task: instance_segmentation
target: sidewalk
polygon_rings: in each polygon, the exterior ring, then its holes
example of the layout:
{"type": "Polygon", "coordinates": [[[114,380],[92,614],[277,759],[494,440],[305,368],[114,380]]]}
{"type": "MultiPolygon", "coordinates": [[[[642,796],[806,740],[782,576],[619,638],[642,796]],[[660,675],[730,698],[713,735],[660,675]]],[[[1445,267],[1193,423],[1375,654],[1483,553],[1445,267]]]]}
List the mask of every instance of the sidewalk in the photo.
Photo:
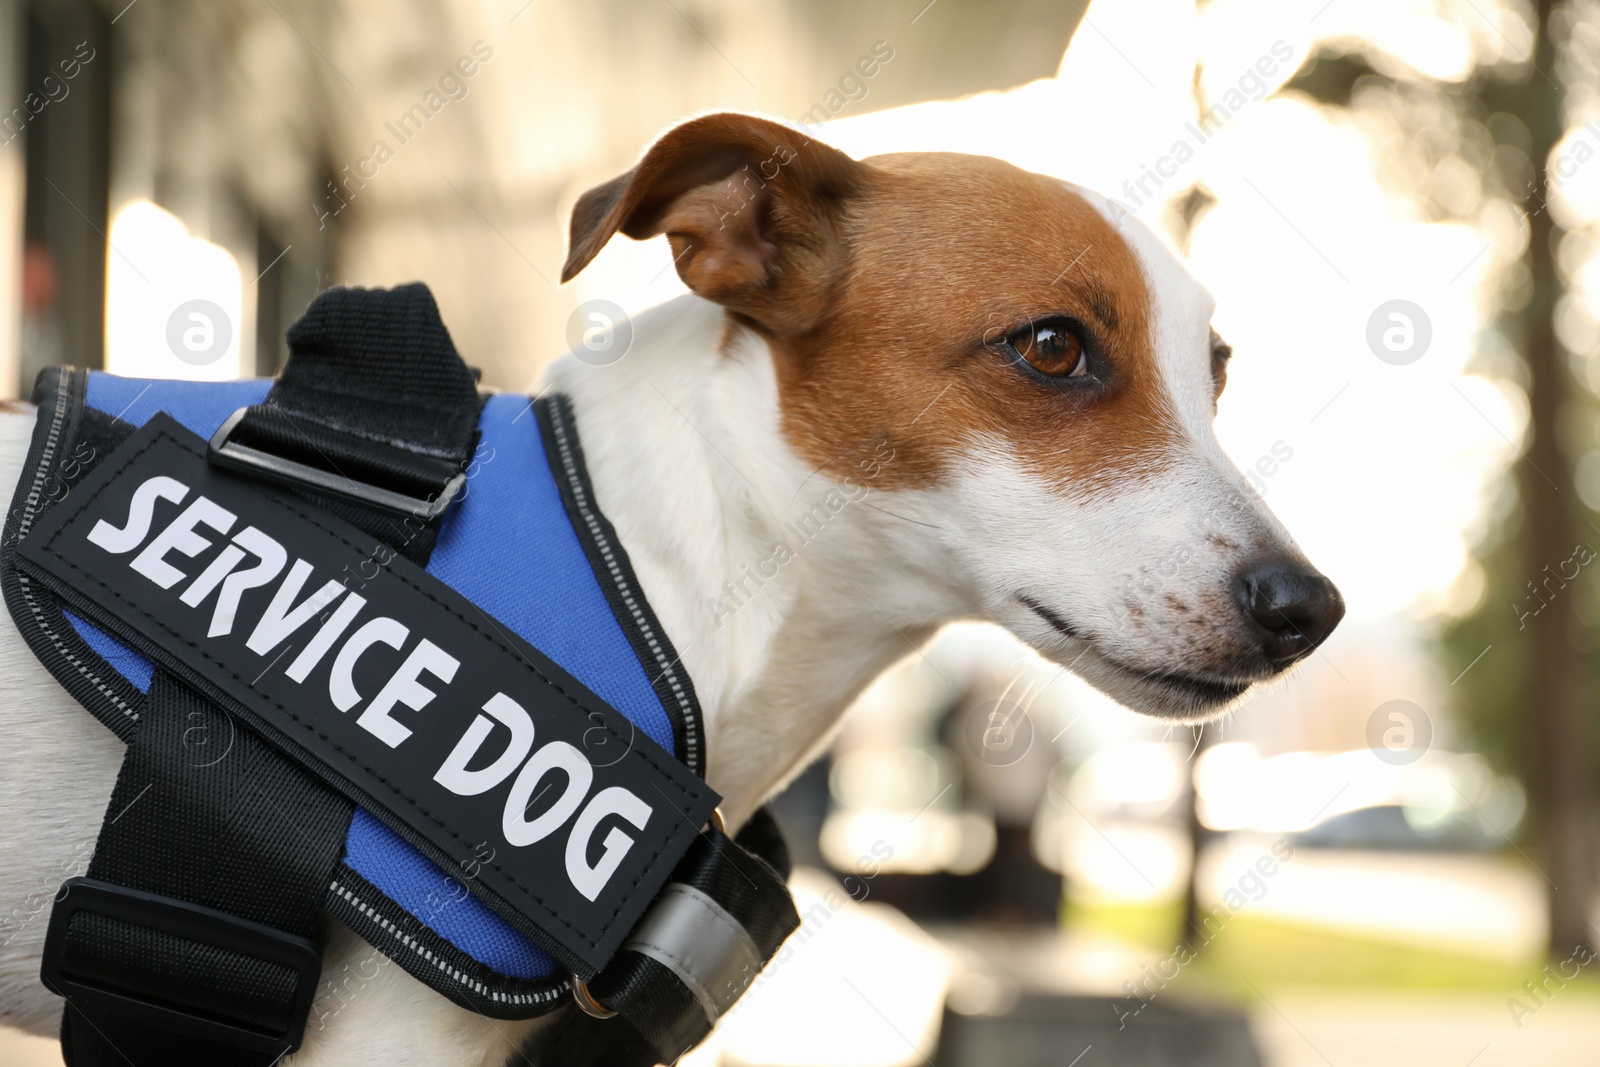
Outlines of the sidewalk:
{"type": "Polygon", "coordinates": [[[33,1037],[12,1029],[0,1027],[0,1063],[8,1067],[63,1067],[57,1042],[51,1039],[33,1037]]]}
{"type": "Polygon", "coordinates": [[[1519,1030],[1506,1006],[1506,998],[1473,993],[1430,995],[1375,991],[1358,994],[1276,992],[1252,1014],[1252,1025],[1268,1067],[1463,1067],[1579,1067],[1600,1063],[1600,1007],[1592,993],[1559,994],[1532,1015],[1524,1016],[1519,1030]]]}

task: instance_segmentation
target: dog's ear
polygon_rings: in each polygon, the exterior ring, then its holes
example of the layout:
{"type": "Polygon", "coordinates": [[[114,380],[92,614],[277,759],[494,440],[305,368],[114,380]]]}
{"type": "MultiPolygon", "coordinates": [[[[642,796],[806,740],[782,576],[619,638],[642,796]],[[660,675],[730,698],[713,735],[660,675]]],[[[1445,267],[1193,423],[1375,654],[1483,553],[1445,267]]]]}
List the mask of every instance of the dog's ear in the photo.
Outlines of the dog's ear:
{"type": "Polygon", "coordinates": [[[655,143],[634,169],[581,195],[572,212],[570,252],[561,274],[564,282],[578,274],[619,230],[635,240],[667,233],[678,274],[692,291],[777,330],[800,332],[814,325],[849,260],[843,217],[846,203],[864,192],[867,167],[840,152],[776,122],[737,113],[719,113],[694,119],[669,131],[655,143]]]}

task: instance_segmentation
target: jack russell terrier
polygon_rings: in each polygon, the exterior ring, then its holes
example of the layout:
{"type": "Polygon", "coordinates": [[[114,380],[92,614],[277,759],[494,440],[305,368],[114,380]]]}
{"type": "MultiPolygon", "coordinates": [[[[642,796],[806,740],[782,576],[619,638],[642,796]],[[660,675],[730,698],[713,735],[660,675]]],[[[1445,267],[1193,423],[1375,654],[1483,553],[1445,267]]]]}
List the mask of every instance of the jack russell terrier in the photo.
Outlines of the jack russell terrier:
{"type": "MultiPolygon", "coordinates": [[[[694,680],[704,710],[711,784],[735,827],[825,748],[842,712],[869,681],[952,619],[992,620],[1133,710],[1183,723],[1212,719],[1310,653],[1339,623],[1344,605],[1221,450],[1211,426],[1230,351],[1209,325],[1214,301],[1152,233],[1098,194],[988,158],[939,153],[894,154],[858,161],[771,120],[713,113],[667,131],[631,171],[584,194],[574,207],[564,281],[580,272],[618,231],[638,240],[665,233],[688,294],[640,315],[625,359],[600,368],[568,354],[548,368],[547,386],[571,397],[598,501],[630,555],[639,580],[694,680]]],[[[124,750],[39,664],[7,616],[0,619],[1,907],[16,912],[0,952],[0,1024],[55,1035],[62,1005],[38,980],[50,892],[86,866],[124,750]]],[[[539,1058],[539,1021],[496,1022],[456,1006],[394,967],[383,967],[284,1067],[377,1063],[490,1067],[539,1058]]],[[[14,483],[35,421],[20,407],[0,417],[0,483],[14,483]]],[[[342,928],[330,938],[324,973],[335,973],[373,951],[342,928]]]]}

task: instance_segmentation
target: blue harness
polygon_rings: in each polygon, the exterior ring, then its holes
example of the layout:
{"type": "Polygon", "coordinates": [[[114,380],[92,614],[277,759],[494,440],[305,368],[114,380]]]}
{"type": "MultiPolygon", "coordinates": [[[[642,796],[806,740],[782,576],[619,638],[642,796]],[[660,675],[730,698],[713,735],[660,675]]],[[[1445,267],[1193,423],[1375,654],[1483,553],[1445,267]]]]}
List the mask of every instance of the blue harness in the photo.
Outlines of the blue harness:
{"type": "MultiPolygon", "coordinates": [[[[662,633],[655,633],[660,653],[647,668],[626,637],[579,542],[547,456],[531,398],[504,393],[487,399],[479,421],[480,440],[464,495],[445,517],[427,569],[562,665],[629,718],[640,730],[702,774],[699,711],[687,675],[673,670],[676,658],[662,633]],[[650,680],[665,671],[674,679],[670,713],[650,680]],[[509,573],[503,564],[507,558],[521,561],[520,569],[509,573]]],[[[457,879],[359,808],[346,837],[342,867],[353,876],[335,888],[354,907],[380,915],[393,904],[472,960],[511,979],[549,979],[559,973],[549,955],[462,889],[457,879]],[[374,900],[368,886],[386,899],[374,900]]],[[[208,440],[235,410],[262,401],[273,383],[266,379],[211,383],[126,378],[90,371],[85,405],[138,427],[161,411],[208,440]]],[[[153,669],[151,661],[86,621],[66,611],[70,625],[110,667],[142,692],[148,692],[153,669]]],[[[401,940],[397,926],[383,947],[394,959],[423,958],[448,983],[486,991],[482,979],[459,970],[415,940],[401,940]]],[[[565,975],[553,987],[493,992],[494,999],[514,1008],[558,999],[566,994],[565,975]]]]}
{"type": "MultiPolygon", "coordinates": [[[[712,800],[674,802],[660,784],[704,778],[705,747],[698,704],[691,684],[627,562],[628,555],[599,510],[583,462],[571,405],[560,395],[531,401],[526,395],[477,396],[436,315],[431,296],[421,286],[385,291],[334,290],[320,298],[290,333],[291,364],[276,382],[267,379],[212,384],[123,378],[101,372],[47,370],[35,390],[40,409],[33,444],[0,553],[0,584],[23,637],[62,684],[130,747],[129,761],[136,760],[132,742],[157,747],[165,734],[141,720],[141,712],[154,707],[149,723],[170,723],[174,701],[185,700],[183,684],[246,717],[239,720],[356,804],[347,824],[338,818],[339,804],[350,801],[328,796],[333,816],[322,818],[322,826],[343,828],[342,850],[331,868],[310,857],[310,885],[300,874],[302,898],[308,888],[318,898],[312,902],[353,929],[428,987],[479,1013],[501,1018],[529,1018],[566,1005],[563,1044],[571,1063],[670,1063],[704,1037],[799,922],[783,885],[788,861],[774,823],[764,811],[751,822],[735,843],[716,826],[693,836],[712,800]],[[601,801],[628,793],[622,785],[604,787],[606,782],[625,782],[636,794],[654,780],[661,816],[633,815],[641,840],[654,817],[650,832],[653,852],[635,851],[635,879],[629,885],[655,879],[645,895],[617,904],[609,925],[568,910],[571,921],[589,924],[590,939],[551,926],[562,921],[562,911],[523,910],[504,887],[521,888],[504,870],[506,856],[496,866],[493,848],[445,866],[439,856],[459,857],[462,850],[394,807],[374,809],[360,798],[377,795],[361,783],[371,778],[339,778],[338,762],[328,763],[328,748],[297,751],[273,738],[284,722],[250,717],[261,710],[251,700],[275,700],[260,680],[231,690],[200,659],[217,668],[230,645],[208,645],[203,625],[191,640],[168,621],[144,608],[142,616],[130,606],[162,591],[133,576],[120,592],[114,583],[124,580],[108,571],[97,582],[82,568],[104,562],[104,552],[94,549],[81,566],[53,553],[76,551],[72,523],[95,530],[86,539],[104,548],[136,527],[140,493],[158,483],[180,486],[171,476],[146,477],[161,449],[177,449],[171,472],[190,475],[251,522],[248,532],[290,545],[288,559],[297,553],[322,560],[312,567],[302,557],[294,566],[330,574],[338,556],[317,556],[318,536],[356,548],[365,531],[380,529],[377,543],[399,543],[424,529],[432,545],[407,559],[424,562],[426,576],[480,613],[503,640],[484,639],[508,651],[523,642],[511,658],[561,693],[561,677],[570,677],[620,719],[603,718],[599,710],[587,713],[598,725],[582,733],[586,749],[590,733],[623,749],[611,762],[551,739],[584,727],[560,701],[538,706],[544,716],[533,766],[545,749],[565,748],[581,765],[566,771],[558,807],[572,794],[580,804],[594,774],[598,791],[588,795],[588,807],[602,806],[580,836],[575,827],[566,846],[566,872],[606,870],[585,894],[593,902],[635,844],[629,834],[605,836],[607,812],[619,814],[629,809],[605,807],[601,801]],[[367,462],[388,471],[391,458],[384,437],[407,418],[428,439],[432,390],[454,394],[455,439],[464,442],[454,453],[427,443],[398,444],[416,454],[401,455],[397,469],[419,457],[395,484],[413,485],[432,468],[450,480],[440,502],[408,533],[393,518],[363,518],[328,496],[329,475],[310,470],[303,485],[282,474],[302,469],[294,461],[249,459],[263,465],[266,493],[244,488],[230,473],[206,473],[238,464],[238,457],[260,456],[249,448],[232,449],[229,436],[246,416],[258,419],[250,440],[271,442],[279,419],[292,425],[287,448],[292,453],[303,436],[324,459],[326,448],[346,462],[367,462]],[[363,395],[373,379],[391,376],[369,404],[380,411],[362,429],[363,395]],[[211,440],[210,464],[182,458],[185,441],[211,440]],[[665,775],[665,777],[606,769],[641,760],[665,775]],[[272,517],[282,511],[304,516],[302,525],[272,526],[272,517]],[[400,415],[382,413],[389,396],[382,388],[395,389],[400,415]],[[396,829],[418,834],[431,855],[396,829]],[[289,484],[304,496],[285,495],[276,484],[289,484]],[[621,737],[617,723],[634,732],[637,742],[621,737]],[[671,821],[704,803],[692,820],[671,821]],[[328,871],[324,899],[316,872],[328,871]],[[323,407],[324,392],[345,398],[323,407]],[[462,417],[476,412],[476,434],[462,417]],[[651,750],[676,758],[652,761],[651,750]],[[511,881],[491,879],[488,866],[511,881]],[[326,519],[307,500],[327,508],[326,519]],[[604,1021],[620,1015],[626,1027],[604,1021]],[[669,871],[654,856],[677,865],[669,871]]],[[[159,859],[148,877],[139,873],[145,861],[141,856],[130,866],[116,858],[130,850],[126,833],[104,863],[96,856],[101,871],[131,872],[131,880],[107,882],[91,866],[89,879],[73,879],[59,898],[46,942],[45,984],[68,998],[62,1044],[72,1067],[101,1067],[132,1048],[136,1067],[146,1062],[201,1064],[248,1051],[255,1059],[236,1058],[239,1063],[272,1063],[286,1049],[297,1048],[307,1024],[319,961],[317,946],[305,934],[276,934],[246,910],[247,922],[215,911],[222,903],[201,905],[166,888],[151,891],[134,883],[174,884],[162,874],[159,859]],[[228,969],[192,974],[180,961],[168,963],[171,974],[137,972],[124,979],[91,957],[104,952],[113,961],[128,950],[124,932],[83,925],[79,915],[104,914],[133,925],[148,925],[162,936],[179,938],[179,957],[192,956],[194,942],[262,958],[243,963],[249,976],[232,1001],[219,1008],[203,989],[185,1001],[179,996],[183,981],[199,981],[205,987],[229,977],[228,969]],[[298,983],[275,994],[252,987],[272,983],[274,961],[300,974],[298,983]],[[185,1057],[166,1059],[172,1033],[187,1034],[195,1040],[185,1057]]],[[[445,593],[430,595],[422,578],[407,579],[403,562],[373,563],[363,558],[339,594],[351,608],[372,614],[399,582],[451,612],[445,593]],[[374,600],[363,610],[357,587],[374,600]]],[[[190,594],[206,579],[194,569],[217,543],[190,534],[187,549],[170,547],[183,543],[181,530],[167,548],[156,550],[195,508],[218,505],[170,491],[165,499],[192,502],[136,559],[179,560],[174,551],[194,559],[190,594]]],[[[431,607],[399,614],[427,632],[457,635],[445,645],[466,657],[474,645],[431,607]]],[[[470,719],[473,705],[461,701],[483,699],[458,691],[448,707],[429,716],[412,714],[408,721],[417,729],[470,719]]],[[[240,561],[249,557],[230,546],[205,566],[217,582],[243,580],[240,561]]],[[[408,763],[364,765],[361,773],[390,774],[412,794],[405,797],[427,815],[408,763]]],[[[302,803],[305,819],[316,820],[321,794],[313,780],[290,789],[288,803],[302,803]]],[[[325,609],[321,631],[299,622],[303,659],[333,624],[325,609]]],[[[296,602],[286,577],[257,628],[267,626],[267,616],[296,602]]],[[[471,736],[480,752],[491,729],[483,716],[455,746],[461,752],[471,736]]],[[[458,844],[502,832],[478,822],[466,826],[471,837],[451,834],[458,844]]],[[[230,815],[203,810],[197,817],[228,833],[230,815]]],[[[355,716],[324,716],[322,729],[350,729],[355,716]]],[[[284,866],[306,865],[305,850],[290,842],[284,866]]],[[[532,845],[550,834],[514,840],[511,828],[500,846],[532,845]]],[[[182,794],[191,780],[182,766],[168,795],[182,794]]],[[[438,694],[425,688],[407,706],[417,710],[438,694]]],[[[132,852],[161,847],[158,839],[134,838],[132,852]]],[[[255,788],[247,776],[225,780],[225,789],[255,788]]],[[[420,752],[426,768],[438,767],[439,753],[420,752]]],[[[192,883],[188,892],[214,897],[218,890],[192,883]]],[[[261,839],[261,829],[243,830],[245,843],[261,839]]],[[[126,763],[117,790],[124,790],[132,763],[126,763]]],[[[532,744],[534,722],[521,712],[532,744]]],[[[484,672],[500,660],[475,660],[484,672]]],[[[151,526],[151,504],[145,502],[144,525],[151,526]]],[[[328,742],[344,757],[358,758],[332,741],[328,742]]],[[[548,853],[505,848],[525,857],[548,853]]],[[[297,688],[287,700],[315,695],[297,688]]],[[[512,826],[513,809],[506,800],[506,826],[512,826]]],[[[109,814],[101,845],[116,822],[109,814]]],[[[255,594],[259,614],[268,592],[255,594]]],[[[520,814],[527,821],[537,797],[520,814]]],[[[472,617],[453,617],[478,629],[472,617]]],[[[182,615],[184,626],[201,615],[182,615]]],[[[315,708],[304,708],[307,726],[315,708]]],[[[260,672],[267,678],[277,659],[260,672]]],[[[281,572],[284,549],[276,548],[281,572]]]]}

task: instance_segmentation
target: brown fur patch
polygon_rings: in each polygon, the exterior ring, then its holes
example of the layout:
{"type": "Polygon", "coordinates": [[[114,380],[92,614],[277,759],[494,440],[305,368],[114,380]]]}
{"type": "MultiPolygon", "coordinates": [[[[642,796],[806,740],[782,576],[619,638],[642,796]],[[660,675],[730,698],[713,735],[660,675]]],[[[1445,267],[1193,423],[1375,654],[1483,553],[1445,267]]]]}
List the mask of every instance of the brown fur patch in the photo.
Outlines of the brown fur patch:
{"type": "Polygon", "coordinates": [[[666,232],[679,275],[692,290],[782,335],[814,330],[818,310],[826,306],[838,282],[849,243],[837,228],[844,216],[842,203],[853,196],[865,171],[860,162],[779,123],[741,114],[713,114],[695,119],[671,130],[648,149],[635,169],[582,195],[573,209],[569,252],[561,280],[575,276],[618,231],[638,240],[666,232]]]}
{"type": "Polygon", "coordinates": [[[859,162],[785,127],[751,116],[723,114],[700,117],[665,134],[632,171],[583,195],[573,210],[571,251],[562,278],[576,274],[618,230],[636,238],[667,232],[679,273],[692,290],[727,307],[733,324],[758,331],[775,350],[784,434],[808,462],[842,477],[861,450],[894,449],[873,482],[883,488],[929,485],[944,476],[976,438],[988,438],[1051,485],[1093,494],[1162,469],[1181,434],[1164,394],[1151,340],[1151,301],[1137,255],[1093,205],[1060,183],[989,158],[939,153],[890,155],[859,162]],[[1060,384],[1031,377],[995,347],[1006,336],[1049,316],[1075,319],[1087,334],[1094,380],[1060,384]]]}
{"type": "Polygon", "coordinates": [[[821,328],[804,337],[768,336],[776,348],[785,433],[802,454],[817,465],[829,465],[868,442],[888,440],[896,455],[876,484],[886,487],[927,485],[940,477],[979,434],[991,439],[1050,484],[1090,493],[1161,468],[1180,432],[1167,404],[1152,349],[1150,299],[1136,254],[1093,205],[1059,183],[988,158],[945,154],[906,154],[866,160],[870,177],[850,207],[851,267],[821,328]],[[1099,388],[1057,388],[1029,377],[989,343],[1044,317],[1066,315],[1084,324],[1101,358],[1099,388]]]}

